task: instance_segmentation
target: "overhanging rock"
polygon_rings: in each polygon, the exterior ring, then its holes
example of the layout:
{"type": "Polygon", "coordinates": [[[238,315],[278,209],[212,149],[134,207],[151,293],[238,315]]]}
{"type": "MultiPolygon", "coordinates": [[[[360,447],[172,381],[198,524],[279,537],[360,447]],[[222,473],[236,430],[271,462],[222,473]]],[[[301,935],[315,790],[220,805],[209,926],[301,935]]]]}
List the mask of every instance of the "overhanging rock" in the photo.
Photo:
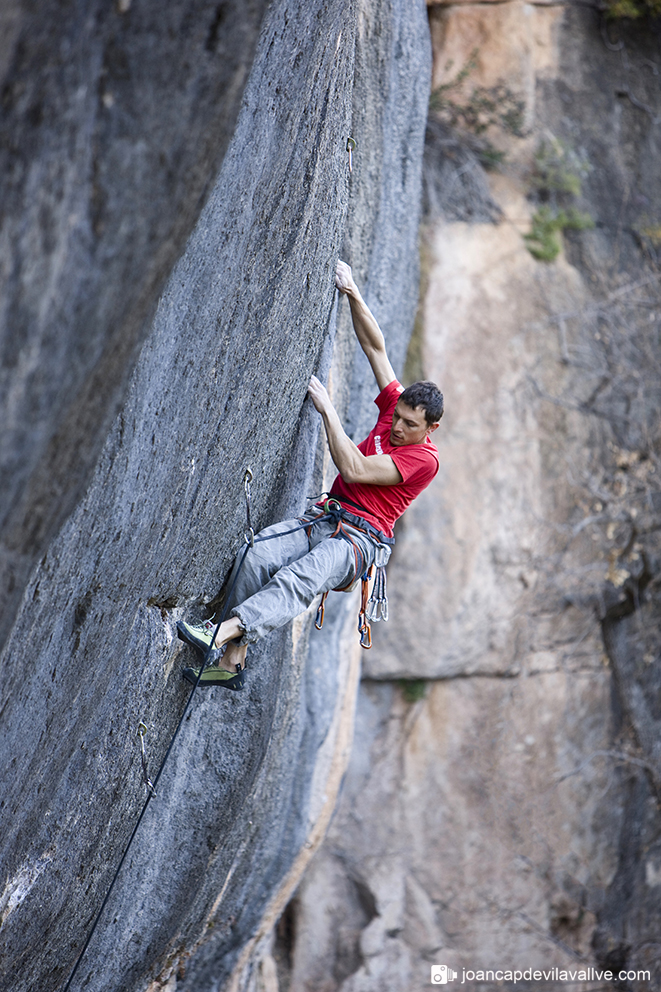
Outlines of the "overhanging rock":
{"type": "Polygon", "coordinates": [[[233,135],[265,8],[266,0],[184,0],[106,3],[92,0],[83,7],[45,0],[36,8],[19,0],[7,0],[0,15],[2,110],[0,114],[0,171],[3,191],[0,224],[0,563],[0,647],[8,635],[30,572],[84,492],[122,398],[139,348],[149,329],[158,297],[192,230],[233,135]]]}
{"type": "MultiPolygon", "coordinates": [[[[395,364],[401,368],[417,300],[417,237],[422,149],[429,87],[430,53],[424,4],[372,0],[361,3],[279,0],[267,13],[235,131],[212,192],[165,288],[90,484],[31,575],[2,660],[3,781],[1,989],[62,988],[75,962],[144,802],[137,727],[144,720],[149,768],[158,768],[188,695],[179,671],[191,654],[173,636],[176,618],[196,613],[215,597],[244,533],[243,476],[247,464],[253,470],[253,513],[259,526],[300,509],[306,496],[322,485],[322,457],[314,461],[319,419],[304,398],[310,373],[330,374],[337,406],[357,432],[369,421],[374,386],[357,354],[345,304],[336,311],[332,270],[339,255],[350,261],[382,326],[395,364]],[[350,175],[345,143],[351,133],[359,144],[350,175]]],[[[308,618],[266,640],[251,656],[249,688],[242,694],[199,693],[71,988],[114,990],[250,987],[252,947],[314,848],[332,806],[346,754],[357,672],[354,640],[345,648],[351,597],[335,596],[323,633],[309,632],[308,618]]]]}

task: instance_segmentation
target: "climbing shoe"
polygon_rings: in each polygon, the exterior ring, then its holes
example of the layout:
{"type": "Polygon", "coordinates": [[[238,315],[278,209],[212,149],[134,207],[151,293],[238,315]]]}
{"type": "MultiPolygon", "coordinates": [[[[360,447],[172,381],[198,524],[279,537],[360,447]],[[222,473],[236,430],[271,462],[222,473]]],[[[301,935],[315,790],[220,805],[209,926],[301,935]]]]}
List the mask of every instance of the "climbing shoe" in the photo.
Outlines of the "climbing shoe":
{"type": "Polygon", "coordinates": [[[186,643],[195,648],[205,655],[211,645],[216,626],[212,621],[208,620],[198,624],[188,623],[181,621],[177,622],[177,633],[179,638],[186,643]]]}
{"type": "Polygon", "coordinates": [[[212,665],[204,668],[199,683],[197,681],[201,669],[188,667],[183,669],[182,674],[185,679],[194,685],[197,684],[201,687],[210,687],[218,685],[228,689],[238,691],[243,689],[245,684],[245,669],[241,669],[237,664],[237,671],[232,673],[212,665]]]}

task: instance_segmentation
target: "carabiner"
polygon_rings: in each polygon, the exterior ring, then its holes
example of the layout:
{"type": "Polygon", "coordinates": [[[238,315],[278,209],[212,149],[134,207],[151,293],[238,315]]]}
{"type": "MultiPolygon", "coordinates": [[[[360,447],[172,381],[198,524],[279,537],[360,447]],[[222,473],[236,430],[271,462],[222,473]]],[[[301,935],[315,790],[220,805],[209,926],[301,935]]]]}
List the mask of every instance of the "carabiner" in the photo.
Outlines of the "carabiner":
{"type": "Polygon", "coordinates": [[[358,622],[358,630],[360,637],[360,646],[366,649],[370,649],[372,645],[371,630],[370,626],[366,618],[365,612],[361,610],[359,613],[358,622]]]}

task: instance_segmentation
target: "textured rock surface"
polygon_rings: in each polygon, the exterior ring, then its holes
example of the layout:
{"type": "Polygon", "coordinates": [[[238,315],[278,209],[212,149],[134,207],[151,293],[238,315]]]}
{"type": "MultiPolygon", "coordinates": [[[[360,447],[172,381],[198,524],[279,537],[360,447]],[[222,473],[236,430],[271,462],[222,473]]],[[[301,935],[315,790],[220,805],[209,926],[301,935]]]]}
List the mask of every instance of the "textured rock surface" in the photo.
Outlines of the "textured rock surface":
{"type": "Polygon", "coordinates": [[[3,5],[0,59],[2,98],[0,157],[3,191],[0,249],[4,261],[0,273],[0,397],[3,427],[0,454],[0,585],[3,607],[0,619],[0,646],[10,629],[30,571],[84,492],[153,314],[156,300],[197,218],[231,138],[266,4],[262,1],[216,3],[209,0],[182,0],[168,4],[132,2],[77,4],[40,3],[38,8],[13,0],[3,5]]]}
{"type": "MultiPolygon", "coordinates": [[[[149,770],[158,768],[189,693],[178,672],[191,653],[173,638],[174,621],[215,599],[245,526],[242,478],[247,463],[253,471],[253,519],[260,526],[299,509],[327,470],[321,451],[314,466],[318,419],[304,398],[310,373],[332,374],[333,394],[355,430],[369,421],[373,384],[356,358],[345,305],[336,323],[332,274],[339,252],[350,259],[385,330],[394,361],[402,365],[417,299],[416,253],[422,150],[430,77],[430,46],[424,6],[385,2],[343,3],[282,1],[269,8],[232,140],[198,222],[166,284],[125,394],[86,490],[32,573],[2,659],[3,793],[2,989],[61,988],[70,972],[142,807],[138,722],[145,721],[149,770]],[[349,176],[345,146],[351,132],[358,142],[355,172],[349,176]]],[[[324,630],[308,644],[308,617],[252,652],[250,688],[242,695],[211,693],[196,697],[72,989],[251,988],[264,977],[257,951],[324,830],[346,758],[357,673],[350,597],[337,596],[324,630]]],[[[145,271],[116,243],[117,267],[106,270],[109,296],[131,302],[132,287],[150,311],[159,288],[149,269],[155,258],[145,234],[145,271]],[[124,266],[132,277],[124,290],[124,266]]],[[[81,415],[92,446],[102,444],[104,420],[81,415]]],[[[76,479],[57,506],[62,515],[78,493],[76,479]]],[[[212,154],[223,154],[222,132],[212,154]]],[[[157,226],[154,240],[170,237],[157,226]]]]}
{"type": "MultiPolygon", "coordinates": [[[[514,4],[464,4],[433,8],[434,85],[448,84],[426,152],[428,210],[435,215],[426,232],[423,371],[445,389],[447,412],[437,435],[442,471],[402,520],[389,573],[392,622],[375,628],[374,649],[364,659],[354,750],[338,813],[280,928],[281,988],[378,992],[424,987],[433,962],[460,968],[586,967],[650,971],[650,978],[616,983],[615,988],[642,990],[659,985],[659,819],[658,435],[659,306],[657,234],[661,197],[656,159],[659,137],[659,38],[648,29],[601,24],[594,10],[514,4]],[[562,141],[583,182],[565,202],[591,214],[595,229],[564,234],[564,249],[552,264],[535,261],[522,237],[539,207],[535,155],[553,137],[562,141]],[[517,132],[484,102],[496,89],[506,106],[521,104],[517,132]],[[498,172],[480,173],[480,161],[495,151],[507,152],[498,172]],[[479,107],[485,130],[463,130],[479,107]],[[448,132],[442,116],[455,118],[459,131],[448,132]]],[[[464,986],[492,990],[515,986],[489,981],[464,986]]],[[[581,989],[603,989],[603,982],[582,983],[581,989]]]]}

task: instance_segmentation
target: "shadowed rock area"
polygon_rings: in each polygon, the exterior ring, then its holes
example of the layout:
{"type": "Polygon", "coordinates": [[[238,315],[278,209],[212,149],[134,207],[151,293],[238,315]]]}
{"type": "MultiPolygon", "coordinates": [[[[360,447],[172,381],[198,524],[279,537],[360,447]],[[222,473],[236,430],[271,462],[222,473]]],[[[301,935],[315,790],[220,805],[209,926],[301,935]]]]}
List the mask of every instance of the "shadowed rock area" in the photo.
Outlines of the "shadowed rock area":
{"type": "MultiPolygon", "coordinates": [[[[319,420],[304,397],[311,372],[330,379],[332,396],[354,431],[369,423],[375,386],[357,356],[346,305],[337,312],[332,272],[340,254],[351,262],[386,335],[393,360],[401,369],[418,299],[417,251],[422,152],[430,79],[429,33],[423,3],[279,0],[263,16],[260,6],[175,9],[148,35],[151,63],[137,41],[126,43],[130,58],[120,58],[114,37],[148,14],[126,3],[95,19],[90,11],[37,33],[17,15],[14,66],[24,65],[32,87],[66,48],[61,33],[91,32],[85,63],[67,62],[81,106],[54,105],[24,156],[31,181],[70,233],[47,250],[17,249],[27,179],[18,169],[4,256],[18,267],[7,307],[6,354],[14,353],[8,466],[13,466],[8,521],[17,610],[2,657],[2,881],[0,942],[2,989],[60,989],[66,984],[145,801],[137,728],[143,720],[148,769],[158,769],[190,692],[179,671],[193,656],[173,635],[177,618],[201,614],[218,593],[245,530],[244,471],[252,469],[253,522],[259,526],[300,510],[329,474],[326,454],[316,451],[319,420]],[[48,170],[64,160],[57,142],[67,128],[85,144],[99,131],[92,179],[80,187],[78,159],[71,167],[72,207],[48,170]],[[166,109],[180,130],[159,135],[174,164],[159,171],[161,145],[147,139],[160,129],[159,72],[183,95],[166,109]],[[57,267],[50,254],[84,252],[94,263],[57,267]],[[214,71],[204,62],[209,44],[227,52],[214,71]],[[22,415],[28,394],[41,399],[31,421],[22,415]],[[350,175],[345,142],[352,133],[358,145],[350,175]],[[29,267],[40,275],[30,298],[23,292],[29,267]],[[123,102],[143,108],[131,125],[123,102]],[[27,330],[16,338],[19,313],[27,330]],[[130,137],[113,144],[124,125],[130,137]]],[[[328,822],[348,754],[358,671],[352,597],[333,595],[324,631],[310,635],[307,616],[251,651],[249,688],[243,693],[198,692],[71,989],[252,989],[260,979],[259,941],[268,935],[328,822]]]]}

